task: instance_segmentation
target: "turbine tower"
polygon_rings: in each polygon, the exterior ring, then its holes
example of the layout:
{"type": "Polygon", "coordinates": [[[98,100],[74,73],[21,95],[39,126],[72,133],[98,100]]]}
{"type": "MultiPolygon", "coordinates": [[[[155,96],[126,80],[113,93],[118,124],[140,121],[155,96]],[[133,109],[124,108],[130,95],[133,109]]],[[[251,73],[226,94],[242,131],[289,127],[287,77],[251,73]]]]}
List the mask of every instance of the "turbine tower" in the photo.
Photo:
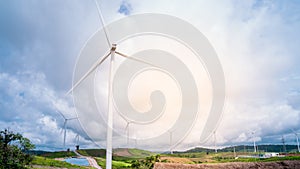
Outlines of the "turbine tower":
{"type": "Polygon", "coordinates": [[[214,139],[214,143],[215,153],[217,153],[216,140],[216,129],[213,133],[214,139]]]}
{"type": "Polygon", "coordinates": [[[284,136],[282,134],[282,140],[283,148],[283,152],[286,153],[286,148],[284,136]]]}
{"type": "Polygon", "coordinates": [[[79,145],[79,134],[76,134],[75,139],[76,146],[77,145],[79,145]]]}
{"type": "Polygon", "coordinates": [[[125,129],[127,136],[127,143],[129,146],[129,142],[130,132],[129,126],[131,122],[132,121],[127,121],[127,125],[126,125],[125,129]],[[126,130],[127,130],[127,131],[126,132],[126,130]]]}
{"type": "Polygon", "coordinates": [[[124,54],[117,51],[117,44],[113,43],[111,43],[108,33],[105,27],[103,16],[97,0],[94,0],[95,3],[97,7],[99,18],[103,26],[103,29],[106,39],[107,42],[110,47],[110,52],[95,62],[93,66],[77,81],[67,93],[68,94],[69,94],[83,81],[98,67],[108,58],[110,57],[110,66],[109,70],[108,87],[108,106],[107,127],[106,148],[106,169],[111,169],[112,167],[112,142],[113,128],[112,130],[113,124],[113,112],[114,108],[112,95],[113,93],[112,85],[114,74],[114,69],[115,55],[121,56],[127,59],[131,59],[138,62],[152,66],[158,68],[158,66],[156,66],[143,60],[130,56],[124,54]]]}
{"type": "Polygon", "coordinates": [[[170,154],[173,154],[172,145],[172,137],[173,131],[169,131],[170,135],[169,143],[170,149],[170,154]]]}
{"type": "Polygon", "coordinates": [[[298,152],[300,152],[299,144],[299,140],[298,133],[294,130],[292,128],[292,131],[295,135],[296,139],[298,152]]]}
{"type": "Polygon", "coordinates": [[[63,113],[57,110],[56,111],[64,118],[63,131],[64,129],[63,143],[63,148],[65,149],[66,136],[66,132],[67,128],[66,129],[67,125],[67,122],[70,120],[78,119],[78,117],[68,118],[65,117],[63,113]]]}
{"type": "Polygon", "coordinates": [[[257,152],[255,138],[255,132],[257,131],[254,130],[252,131],[251,132],[251,133],[253,141],[254,152],[257,152]]]}

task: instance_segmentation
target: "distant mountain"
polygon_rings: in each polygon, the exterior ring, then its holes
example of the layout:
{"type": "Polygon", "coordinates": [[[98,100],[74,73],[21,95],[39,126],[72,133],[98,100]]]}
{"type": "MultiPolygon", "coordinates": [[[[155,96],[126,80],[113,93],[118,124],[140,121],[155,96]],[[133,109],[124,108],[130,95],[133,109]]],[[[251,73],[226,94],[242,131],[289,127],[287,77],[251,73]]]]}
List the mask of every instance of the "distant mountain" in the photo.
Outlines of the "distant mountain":
{"type": "Polygon", "coordinates": [[[48,153],[49,153],[51,152],[40,150],[30,150],[26,152],[29,154],[36,155],[40,155],[48,153]]]}
{"type": "MultiPolygon", "coordinates": [[[[272,145],[257,145],[257,150],[260,152],[279,152],[284,153],[284,148],[285,150],[286,148],[286,152],[298,152],[297,145],[285,145],[285,149],[283,146],[284,145],[274,145],[270,144],[272,145]]],[[[220,149],[218,149],[218,152],[233,152],[234,149],[234,147],[236,152],[253,152],[254,149],[253,146],[249,145],[238,145],[240,146],[235,146],[227,147],[220,149]]],[[[199,147],[197,147],[186,151],[182,151],[174,152],[175,153],[187,153],[204,152],[213,152],[216,150],[207,148],[199,147]]]]}

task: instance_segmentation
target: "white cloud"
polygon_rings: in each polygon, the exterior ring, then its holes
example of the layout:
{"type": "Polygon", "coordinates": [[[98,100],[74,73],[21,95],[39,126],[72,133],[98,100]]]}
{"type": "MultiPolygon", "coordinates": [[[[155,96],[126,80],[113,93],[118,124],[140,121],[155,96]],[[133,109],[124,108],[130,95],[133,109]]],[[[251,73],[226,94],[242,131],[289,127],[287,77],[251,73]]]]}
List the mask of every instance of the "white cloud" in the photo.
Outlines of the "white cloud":
{"type": "MultiPolygon", "coordinates": [[[[247,132],[255,129],[257,141],[266,142],[277,139],[266,136],[289,133],[291,128],[299,129],[299,102],[300,96],[298,63],[300,26],[299,17],[299,7],[291,1],[210,1],[149,1],[132,0],[126,1],[132,8],[132,14],[149,12],[170,14],[186,20],[198,28],[210,41],[218,54],[224,69],[227,91],[227,104],[222,121],[217,131],[218,144],[243,143],[251,143],[251,139],[247,132]]],[[[60,145],[62,140],[53,137],[59,134],[64,121],[59,114],[54,111],[56,108],[71,117],[74,110],[72,105],[64,95],[71,85],[72,70],[81,47],[88,38],[98,29],[100,24],[96,9],[93,1],[67,1],[63,3],[58,1],[51,1],[50,3],[30,1],[7,4],[7,9],[0,11],[7,15],[0,15],[0,22],[6,23],[0,30],[1,39],[0,44],[1,53],[0,74],[0,107],[0,127],[13,126],[21,130],[37,144],[48,145],[60,145]],[[2,16],[9,16],[9,22],[2,16]],[[49,128],[44,128],[45,124],[49,125],[49,128]],[[52,137],[48,137],[45,133],[49,133],[52,137]]],[[[118,1],[109,2],[101,1],[101,6],[106,24],[124,16],[117,12],[122,2],[118,1]]],[[[199,144],[199,132],[196,127],[178,148],[199,144]]],[[[74,132],[68,132],[70,142],[77,131],[75,122],[70,122],[70,126],[74,132]]],[[[212,139],[203,145],[213,145],[212,139]]],[[[148,148],[154,145],[148,145],[140,148],[148,148]]],[[[120,145],[124,143],[127,140],[120,140],[120,145]]]]}
{"type": "MultiPolygon", "coordinates": [[[[0,73],[0,91],[1,89],[0,106],[1,110],[0,117],[0,128],[9,128],[16,132],[20,132],[33,141],[34,144],[37,144],[37,147],[41,146],[50,146],[58,148],[62,148],[62,143],[63,137],[62,133],[64,120],[57,111],[57,110],[63,113],[67,118],[75,116],[75,111],[70,107],[67,99],[62,99],[64,94],[55,92],[48,84],[45,79],[45,75],[41,73],[27,72],[23,72],[12,75],[4,73],[0,73]]],[[[68,136],[69,144],[75,144],[74,140],[75,132],[80,134],[84,137],[86,137],[77,122],[68,121],[67,127],[73,129],[68,131],[68,136]]],[[[85,140],[82,141],[86,144],[85,140]]]]}

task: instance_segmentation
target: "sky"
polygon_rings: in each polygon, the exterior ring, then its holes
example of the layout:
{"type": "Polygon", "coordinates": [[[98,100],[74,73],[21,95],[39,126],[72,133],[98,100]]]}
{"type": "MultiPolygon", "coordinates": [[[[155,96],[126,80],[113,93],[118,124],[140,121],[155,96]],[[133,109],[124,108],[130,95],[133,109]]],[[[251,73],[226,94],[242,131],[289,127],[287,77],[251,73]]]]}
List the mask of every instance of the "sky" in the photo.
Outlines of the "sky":
{"type": "MultiPolygon", "coordinates": [[[[226,90],[226,101],[222,118],[216,130],[216,141],[219,146],[243,144],[251,144],[254,140],[261,145],[270,143],[281,144],[282,136],[288,144],[295,144],[295,137],[291,130],[300,131],[300,71],[299,67],[300,59],[300,2],[296,0],[285,1],[275,0],[264,0],[260,1],[250,0],[240,1],[236,0],[212,1],[199,0],[195,1],[124,0],[108,1],[102,0],[98,2],[102,11],[104,20],[108,24],[130,15],[146,13],[156,13],[172,15],[188,22],[194,26],[205,35],[217,53],[225,74],[226,90]],[[255,130],[255,135],[250,134],[255,130]]],[[[9,0],[0,0],[0,129],[8,128],[21,133],[35,144],[38,149],[51,150],[58,150],[62,148],[64,119],[59,112],[67,118],[77,117],[71,95],[65,95],[72,85],[72,80],[77,58],[82,48],[86,42],[102,25],[98,17],[97,8],[93,0],[68,0],[64,1],[54,0],[29,0],[25,1],[9,0]]],[[[68,120],[67,125],[67,145],[74,148],[76,135],[80,135],[80,144],[84,147],[104,147],[104,143],[96,146],[84,131],[78,120],[68,120]]],[[[181,150],[196,146],[213,146],[213,139],[209,138],[205,143],[199,143],[199,135],[197,125],[176,149],[181,150]]],[[[138,142],[138,147],[148,149],[155,149],[158,145],[152,144],[143,144],[138,142]]],[[[113,147],[122,147],[127,146],[125,140],[117,140],[113,147]]],[[[160,144],[163,148],[168,149],[168,142],[160,144]]]]}

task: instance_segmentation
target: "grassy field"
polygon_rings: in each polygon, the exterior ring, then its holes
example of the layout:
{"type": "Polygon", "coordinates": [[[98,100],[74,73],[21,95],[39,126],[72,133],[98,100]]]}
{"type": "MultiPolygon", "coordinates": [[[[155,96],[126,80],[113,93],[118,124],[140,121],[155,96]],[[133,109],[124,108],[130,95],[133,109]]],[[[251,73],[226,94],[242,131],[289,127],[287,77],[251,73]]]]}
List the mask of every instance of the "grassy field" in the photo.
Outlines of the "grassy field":
{"type": "MultiPolygon", "coordinates": [[[[236,152],[235,154],[232,152],[220,152],[216,153],[211,151],[209,152],[200,152],[183,152],[171,154],[160,154],[160,162],[169,163],[192,164],[200,164],[219,163],[242,162],[272,162],[290,160],[300,160],[300,154],[296,154],[289,156],[282,157],[262,158],[235,158],[235,156],[246,155],[254,155],[253,152],[236,152]]],[[[156,153],[138,149],[119,148],[114,150],[113,155],[113,160],[112,164],[114,169],[127,169],[131,167],[132,161],[139,161],[137,162],[145,161],[147,157],[155,155],[156,153]]],[[[52,158],[61,158],[65,157],[76,156],[74,152],[52,152],[50,153],[46,153],[41,156],[35,156],[33,163],[34,165],[49,166],[55,167],[74,168],[89,168],[72,165],[68,163],[60,161],[55,160],[52,158]]],[[[99,165],[103,168],[105,168],[105,157],[106,153],[104,149],[84,149],[77,151],[82,155],[94,157],[99,165]]],[[[256,153],[257,156],[260,153],[256,153]]],[[[264,152],[259,152],[262,154],[264,152]]]]}
{"type": "Polygon", "coordinates": [[[99,157],[105,158],[106,154],[106,150],[104,149],[80,149],[82,150],[78,150],[76,151],[82,155],[86,156],[99,157]]]}
{"type": "MultiPolygon", "coordinates": [[[[295,160],[300,160],[300,156],[288,156],[282,157],[262,158],[235,158],[233,153],[231,152],[210,153],[207,153],[201,152],[199,153],[189,153],[171,154],[167,154],[161,155],[161,161],[164,162],[178,163],[189,164],[211,163],[216,163],[237,162],[270,162],[274,161],[295,160]]],[[[252,155],[255,153],[236,153],[236,155],[252,155]]]]}
{"type": "MultiPolygon", "coordinates": [[[[113,160],[112,163],[112,168],[115,169],[121,169],[130,168],[131,164],[124,161],[117,161],[113,160]]],[[[103,158],[98,157],[96,158],[95,158],[99,166],[103,167],[101,168],[106,168],[106,160],[103,158]]]]}
{"type": "Polygon", "coordinates": [[[62,161],[55,160],[50,158],[35,156],[34,157],[34,158],[31,164],[33,165],[44,166],[55,167],[66,168],[70,168],[87,169],[92,167],[84,167],[70,164],[66,162],[62,161]]]}
{"type": "Polygon", "coordinates": [[[128,151],[131,155],[132,158],[143,158],[153,155],[157,154],[149,151],[137,149],[128,149],[128,151]]]}
{"type": "Polygon", "coordinates": [[[49,152],[44,154],[38,155],[40,156],[50,158],[59,158],[72,157],[77,155],[73,152],[71,151],[68,151],[70,152],[65,151],[60,151],[56,152],[49,152]]]}
{"type": "MultiPolygon", "coordinates": [[[[118,149],[114,149],[113,152],[114,156],[128,157],[133,158],[142,158],[156,154],[154,153],[149,151],[137,149],[119,148],[118,149]]],[[[106,153],[105,149],[82,149],[77,151],[82,155],[86,156],[99,157],[105,158],[106,154],[106,153]]]]}

